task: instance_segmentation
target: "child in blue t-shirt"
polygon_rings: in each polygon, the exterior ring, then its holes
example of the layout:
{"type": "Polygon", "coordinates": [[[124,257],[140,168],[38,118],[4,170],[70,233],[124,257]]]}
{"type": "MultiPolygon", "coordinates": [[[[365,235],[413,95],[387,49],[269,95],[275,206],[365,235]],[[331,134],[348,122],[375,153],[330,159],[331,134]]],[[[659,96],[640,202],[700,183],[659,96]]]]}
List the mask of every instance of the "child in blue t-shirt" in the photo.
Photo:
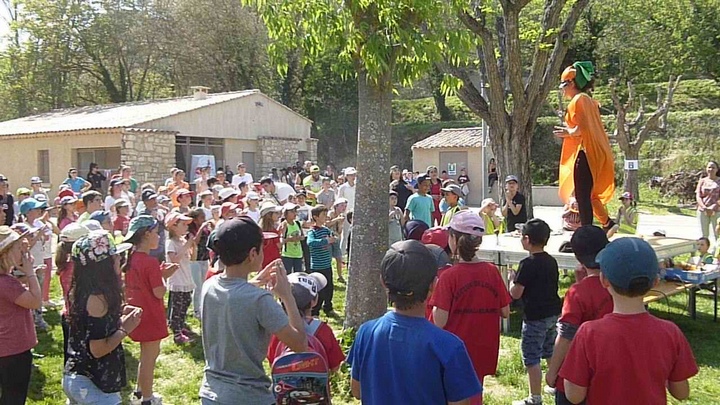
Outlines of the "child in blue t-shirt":
{"type": "Polygon", "coordinates": [[[351,388],[353,396],[368,404],[443,404],[472,400],[480,401],[482,389],[464,344],[458,337],[433,325],[425,317],[426,302],[437,274],[436,262],[429,250],[418,241],[408,240],[394,243],[381,262],[382,281],[394,310],[377,319],[366,322],[359,329],[347,359],[351,367],[351,388]]]}
{"type": "Polygon", "coordinates": [[[425,223],[430,227],[433,227],[432,214],[435,210],[433,199],[427,194],[430,188],[430,176],[423,175],[418,177],[417,182],[418,180],[417,192],[410,196],[407,201],[405,209],[405,222],[412,220],[419,220],[425,223]]]}

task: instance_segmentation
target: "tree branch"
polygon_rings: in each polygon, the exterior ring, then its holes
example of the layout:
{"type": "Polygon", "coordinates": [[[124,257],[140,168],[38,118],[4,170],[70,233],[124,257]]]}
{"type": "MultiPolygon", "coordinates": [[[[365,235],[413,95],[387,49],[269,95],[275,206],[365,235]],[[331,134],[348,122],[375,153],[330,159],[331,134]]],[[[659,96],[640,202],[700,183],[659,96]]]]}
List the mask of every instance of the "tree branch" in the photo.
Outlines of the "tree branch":
{"type": "Polygon", "coordinates": [[[680,76],[673,82],[674,77],[670,76],[668,83],[668,90],[664,101],[662,101],[662,91],[659,86],[657,90],[658,94],[657,98],[658,104],[658,108],[640,129],[635,140],[634,139],[633,146],[639,147],[648,139],[651,133],[665,133],[667,130],[667,116],[672,102],[672,98],[675,90],[679,84],[681,76],[680,76]]]}
{"type": "Polygon", "coordinates": [[[555,44],[547,65],[545,69],[539,91],[535,93],[535,97],[530,103],[533,109],[539,111],[540,106],[549,91],[549,86],[554,85],[557,81],[552,79],[559,74],[562,63],[572,38],[572,34],[582,14],[588,5],[590,0],[577,0],[569,12],[564,22],[561,27],[559,35],[555,38],[555,44]]]}
{"type": "Polygon", "coordinates": [[[519,11],[514,7],[510,7],[510,9],[505,11],[505,43],[506,53],[505,57],[506,67],[505,71],[509,82],[510,88],[513,98],[514,111],[525,111],[527,100],[523,85],[523,68],[521,58],[521,47],[519,35],[519,11]]]}
{"type": "Polygon", "coordinates": [[[444,73],[449,74],[461,80],[463,85],[457,92],[458,97],[476,114],[485,121],[489,121],[490,117],[488,103],[474,84],[468,71],[464,68],[455,66],[449,63],[444,62],[435,64],[438,69],[444,73]]]}
{"type": "Polygon", "coordinates": [[[617,91],[617,79],[610,79],[609,82],[611,98],[616,111],[616,128],[613,137],[618,143],[621,150],[626,154],[630,147],[630,143],[628,137],[628,129],[626,123],[626,113],[625,106],[620,101],[617,91]]]}
{"type": "Polygon", "coordinates": [[[525,90],[527,94],[531,95],[536,93],[541,85],[544,77],[544,71],[539,67],[546,66],[551,51],[550,43],[546,43],[553,38],[546,33],[558,26],[561,12],[567,0],[546,0],[544,7],[545,11],[541,25],[542,33],[536,44],[529,78],[525,90]]]}
{"type": "Polygon", "coordinates": [[[477,35],[482,41],[480,49],[480,62],[484,66],[489,86],[488,91],[489,110],[490,114],[498,117],[502,115],[507,115],[505,108],[505,98],[503,81],[500,74],[495,53],[495,45],[493,35],[485,26],[485,14],[478,8],[476,11],[481,19],[477,19],[465,11],[460,11],[458,14],[460,20],[469,30],[477,35]]]}

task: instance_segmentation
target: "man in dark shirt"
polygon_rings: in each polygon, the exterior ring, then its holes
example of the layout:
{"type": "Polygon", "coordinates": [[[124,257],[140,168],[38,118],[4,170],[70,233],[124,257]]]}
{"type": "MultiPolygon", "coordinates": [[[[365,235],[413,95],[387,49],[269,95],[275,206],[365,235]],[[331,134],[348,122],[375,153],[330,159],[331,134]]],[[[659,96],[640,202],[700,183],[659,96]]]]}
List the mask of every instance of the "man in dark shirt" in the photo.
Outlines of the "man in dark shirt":
{"type": "Polygon", "coordinates": [[[8,179],[4,175],[0,174],[0,209],[3,209],[6,215],[5,221],[4,225],[11,226],[14,221],[14,199],[12,194],[8,193],[8,179]]]}
{"type": "Polygon", "coordinates": [[[518,191],[519,186],[518,178],[514,175],[508,175],[505,180],[505,200],[502,209],[502,215],[506,218],[507,224],[507,231],[512,232],[516,230],[516,225],[527,223],[527,209],[525,196],[518,191]]]}

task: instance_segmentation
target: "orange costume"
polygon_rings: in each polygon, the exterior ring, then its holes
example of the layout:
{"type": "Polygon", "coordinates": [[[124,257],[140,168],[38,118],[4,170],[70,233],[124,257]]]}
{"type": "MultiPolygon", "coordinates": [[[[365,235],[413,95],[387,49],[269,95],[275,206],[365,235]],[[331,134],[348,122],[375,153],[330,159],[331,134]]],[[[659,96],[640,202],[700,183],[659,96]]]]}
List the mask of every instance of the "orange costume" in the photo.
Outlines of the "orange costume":
{"type": "MultiPolygon", "coordinates": [[[[576,186],[575,173],[579,158],[583,150],[592,178],[592,188],[590,194],[590,199],[593,213],[603,226],[611,222],[605,205],[612,199],[615,188],[614,181],[614,159],[610,144],[599,113],[599,103],[583,92],[579,92],[572,99],[567,108],[565,119],[566,127],[570,129],[576,128],[574,133],[564,138],[561,153],[559,175],[559,196],[563,202],[567,204],[574,191],[579,193],[580,186],[576,186]]],[[[561,79],[564,83],[570,80],[575,80],[576,71],[574,65],[564,71],[561,79]]],[[[583,197],[577,196],[579,201],[583,197]]]]}

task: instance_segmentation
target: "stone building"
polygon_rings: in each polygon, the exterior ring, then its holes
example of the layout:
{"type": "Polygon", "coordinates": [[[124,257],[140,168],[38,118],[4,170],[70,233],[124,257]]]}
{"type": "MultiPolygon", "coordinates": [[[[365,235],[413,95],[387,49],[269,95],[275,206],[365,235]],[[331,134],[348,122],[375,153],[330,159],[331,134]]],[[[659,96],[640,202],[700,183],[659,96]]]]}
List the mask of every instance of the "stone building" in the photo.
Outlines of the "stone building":
{"type": "Polygon", "coordinates": [[[12,189],[29,185],[31,176],[40,176],[46,186],[54,189],[67,178],[67,169],[75,166],[84,178],[90,163],[95,161],[103,169],[115,171],[121,163],[131,166],[139,182],[162,183],[173,166],[185,169],[190,181],[194,177],[193,156],[213,156],[217,169],[229,165],[234,172],[237,162],[244,162],[249,172],[258,177],[267,174],[274,167],[280,168],[292,165],[297,161],[317,160],[317,140],[310,137],[312,122],[306,118],[256,90],[207,94],[207,88],[197,87],[193,96],[177,98],[65,109],[8,121],[0,122],[0,148],[3,152],[0,172],[10,179],[12,189]]]}

